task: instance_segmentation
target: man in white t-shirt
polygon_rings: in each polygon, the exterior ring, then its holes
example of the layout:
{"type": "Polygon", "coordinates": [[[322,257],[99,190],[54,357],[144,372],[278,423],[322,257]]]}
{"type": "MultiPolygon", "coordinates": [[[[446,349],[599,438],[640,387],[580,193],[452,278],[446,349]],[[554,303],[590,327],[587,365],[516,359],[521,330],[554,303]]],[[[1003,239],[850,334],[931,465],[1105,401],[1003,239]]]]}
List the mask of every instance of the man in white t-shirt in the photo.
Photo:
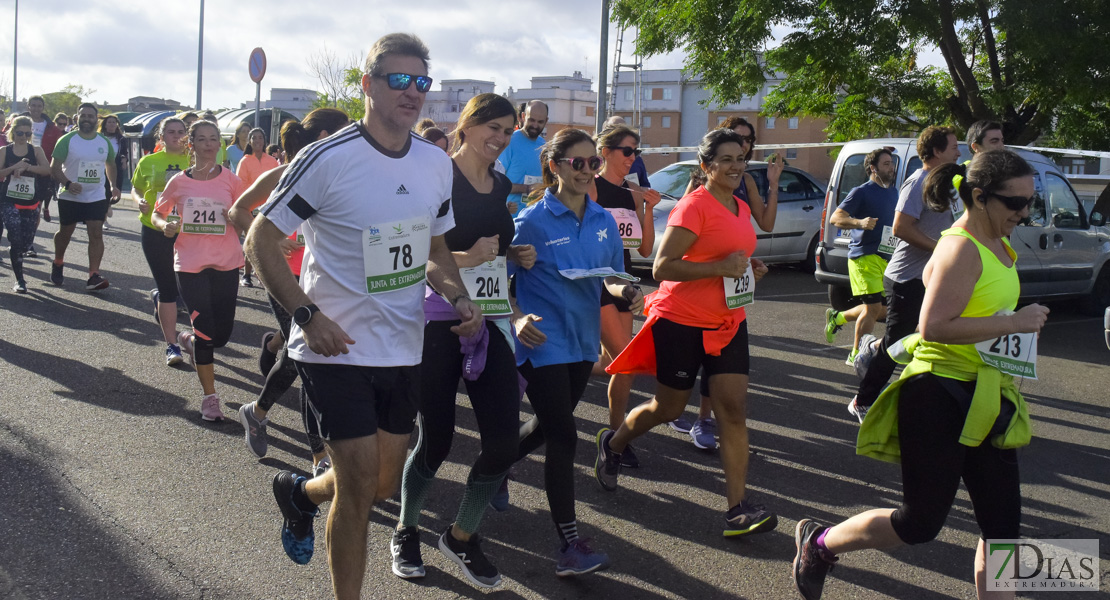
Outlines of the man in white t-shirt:
{"type": "Polygon", "coordinates": [[[60,185],[57,206],[59,217],[59,229],[54,237],[55,255],[50,278],[55,285],[62,286],[64,257],[77,223],[86,223],[88,235],[89,277],[85,290],[95,291],[107,288],[110,283],[100,275],[99,270],[104,251],[103,224],[111,201],[118,201],[121,192],[116,186],[115,150],[107,138],[96,131],[98,120],[98,108],[90,103],[82,103],[78,111],[78,128],[62,136],[53,150],[52,161],[52,176],[60,185]],[[105,180],[110,184],[109,198],[105,198],[105,180]]]}
{"type": "Polygon", "coordinates": [[[329,564],[336,598],[358,598],[363,581],[368,517],[374,501],[391,496],[397,489],[415,416],[423,342],[425,281],[453,305],[462,322],[455,333],[470,335],[479,330],[482,311],[469,299],[443,235],[455,225],[450,200],[453,173],[449,156],[412,132],[432,81],[427,76],[427,49],[419,39],[409,34],[390,34],[377,41],[369,52],[361,82],[367,108],[363,120],[305,148],[289,166],[249,232],[245,249],[268,290],[295,317],[288,344],[334,464],[330,471],[309,481],[285,470],[274,477],[274,493],[284,518],[282,537],[286,552],[296,563],[308,562],[313,550],[312,520],[318,504],[332,499],[327,526],[329,564]],[[284,259],[279,245],[299,227],[306,243],[305,257],[299,287],[284,259]]]}

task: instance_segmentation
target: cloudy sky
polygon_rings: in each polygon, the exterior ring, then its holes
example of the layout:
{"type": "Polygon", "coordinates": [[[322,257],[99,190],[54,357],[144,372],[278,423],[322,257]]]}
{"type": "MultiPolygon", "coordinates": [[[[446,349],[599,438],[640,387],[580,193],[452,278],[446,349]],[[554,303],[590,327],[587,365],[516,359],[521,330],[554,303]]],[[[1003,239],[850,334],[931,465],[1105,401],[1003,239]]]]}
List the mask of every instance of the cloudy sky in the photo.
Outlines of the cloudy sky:
{"type": "MultiPolygon", "coordinates": [[[[246,74],[249,52],[260,45],[266,52],[269,66],[261,87],[264,100],[272,87],[321,88],[308,72],[308,57],[327,48],[341,57],[364,54],[374,40],[387,32],[402,31],[417,33],[431,49],[431,76],[436,79],[467,78],[494,80],[499,94],[512,87],[528,87],[531,76],[569,74],[578,69],[597,82],[600,16],[600,0],[516,0],[505,2],[486,0],[403,0],[205,0],[203,94],[204,108],[232,108],[254,98],[254,85],[246,74]]],[[[173,3],[147,0],[19,0],[18,97],[55,91],[73,83],[97,90],[90,99],[117,104],[137,95],[171,98],[190,106],[195,102],[199,10],[200,0],[173,3]]],[[[14,0],[0,0],[0,94],[11,95],[14,0]]],[[[664,56],[647,60],[646,68],[681,67],[681,56],[664,56]]],[[[611,49],[617,34],[611,30],[611,49]]]]}

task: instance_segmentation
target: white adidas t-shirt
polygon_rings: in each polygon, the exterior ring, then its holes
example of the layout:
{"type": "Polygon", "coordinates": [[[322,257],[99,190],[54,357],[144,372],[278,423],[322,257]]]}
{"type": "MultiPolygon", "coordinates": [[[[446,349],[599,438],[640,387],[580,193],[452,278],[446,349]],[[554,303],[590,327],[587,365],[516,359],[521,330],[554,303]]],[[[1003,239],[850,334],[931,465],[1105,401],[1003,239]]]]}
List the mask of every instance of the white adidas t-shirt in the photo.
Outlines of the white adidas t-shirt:
{"type": "Polygon", "coordinates": [[[455,226],[450,203],[453,173],[450,158],[436,146],[412,134],[405,149],[395,153],[380,147],[359,122],[305,148],[288,167],[261,213],[288,236],[300,226],[306,246],[300,282],[303,290],[322,313],[339,324],[356,343],[348,347],[349,353],[330,358],[311,352],[298,325],[292,324],[288,355],[301,362],[378,366],[407,366],[421,363],[424,323],[424,268],[430,237],[442,235],[455,226]]]}

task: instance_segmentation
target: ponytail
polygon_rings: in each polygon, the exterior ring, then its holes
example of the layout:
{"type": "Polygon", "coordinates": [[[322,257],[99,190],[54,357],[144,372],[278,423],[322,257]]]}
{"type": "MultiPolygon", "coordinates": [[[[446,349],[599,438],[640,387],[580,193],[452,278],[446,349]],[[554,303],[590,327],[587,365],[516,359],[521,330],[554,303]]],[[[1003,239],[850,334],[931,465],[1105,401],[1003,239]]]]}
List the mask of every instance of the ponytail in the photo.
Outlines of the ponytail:
{"type": "Polygon", "coordinates": [[[923,201],[926,207],[935,212],[942,212],[951,210],[953,192],[958,193],[965,206],[970,206],[972,198],[971,187],[967,182],[967,165],[956,163],[948,163],[930,170],[926,179],[923,190],[923,201]]]}

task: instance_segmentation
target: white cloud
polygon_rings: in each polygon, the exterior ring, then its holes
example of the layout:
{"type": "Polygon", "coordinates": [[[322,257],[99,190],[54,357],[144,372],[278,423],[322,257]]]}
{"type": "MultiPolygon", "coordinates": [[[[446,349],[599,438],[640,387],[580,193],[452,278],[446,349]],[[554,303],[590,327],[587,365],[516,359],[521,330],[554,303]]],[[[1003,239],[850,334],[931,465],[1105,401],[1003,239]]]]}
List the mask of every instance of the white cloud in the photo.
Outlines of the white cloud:
{"type": "MultiPolygon", "coordinates": [[[[247,58],[256,45],[266,49],[268,68],[261,90],[265,99],[272,87],[319,87],[308,73],[306,58],[326,46],[340,56],[365,52],[377,37],[394,30],[418,34],[431,49],[431,75],[437,80],[465,78],[494,80],[499,92],[528,86],[532,76],[559,75],[580,71],[597,81],[600,19],[599,4],[591,0],[566,0],[557,6],[547,1],[489,2],[478,0],[384,2],[380,0],[206,0],[204,35],[203,104],[208,108],[234,107],[254,97],[254,85],[247,76],[247,58]]],[[[97,90],[91,100],[117,104],[139,95],[172,98],[190,106],[196,101],[198,1],[172,4],[142,0],[36,0],[20,4],[18,96],[55,91],[71,83],[97,90]]],[[[0,49],[0,91],[11,94],[12,15],[0,12],[0,49]]],[[[681,56],[671,55],[646,60],[647,68],[681,67],[681,56]]],[[[610,25],[610,62],[617,32],[610,25]]],[[[626,40],[625,51],[631,53],[631,40],[626,40]]]]}

